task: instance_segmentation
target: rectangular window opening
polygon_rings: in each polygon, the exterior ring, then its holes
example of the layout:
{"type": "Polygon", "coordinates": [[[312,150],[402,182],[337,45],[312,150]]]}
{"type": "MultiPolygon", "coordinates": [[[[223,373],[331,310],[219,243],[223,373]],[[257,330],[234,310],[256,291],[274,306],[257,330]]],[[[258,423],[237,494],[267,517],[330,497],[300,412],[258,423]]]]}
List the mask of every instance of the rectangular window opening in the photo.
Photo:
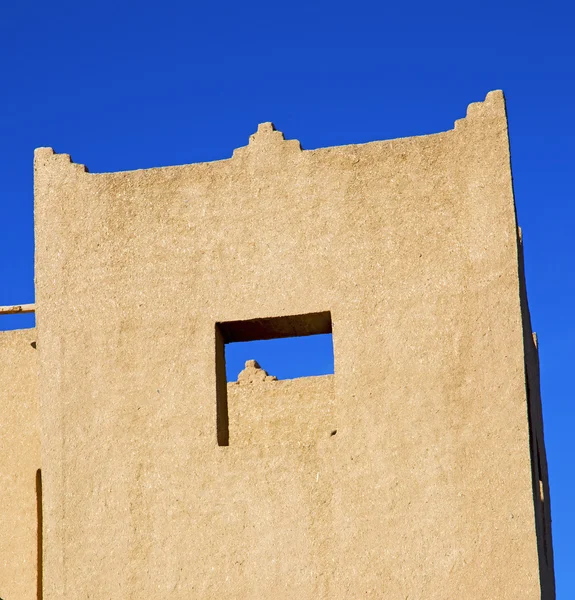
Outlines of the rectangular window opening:
{"type": "Polygon", "coordinates": [[[218,445],[223,446],[229,445],[227,385],[228,381],[240,381],[285,379],[334,374],[334,358],[332,336],[332,324],[330,311],[310,314],[216,323],[216,379],[217,411],[217,433],[218,445]]]}

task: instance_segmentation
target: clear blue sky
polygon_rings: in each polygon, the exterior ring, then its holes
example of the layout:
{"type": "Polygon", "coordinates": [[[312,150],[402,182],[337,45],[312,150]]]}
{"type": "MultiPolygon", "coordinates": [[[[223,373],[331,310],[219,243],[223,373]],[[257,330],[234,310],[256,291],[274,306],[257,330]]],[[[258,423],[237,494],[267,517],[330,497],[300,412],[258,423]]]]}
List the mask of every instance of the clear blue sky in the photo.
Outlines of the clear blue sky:
{"type": "MultiPolygon", "coordinates": [[[[259,122],[271,120],[290,138],[298,138],[305,149],[436,132],[452,128],[455,119],[463,117],[468,103],[481,100],[490,89],[503,88],[507,97],[517,209],[524,236],[528,290],[533,323],[540,340],[545,429],[550,472],[558,599],[575,599],[575,407],[573,390],[575,345],[574,205],[575,75],[575,9],[572,2],[489,1],[485,2],[337,2],[290,1],[286,2],[130,2],[2,2],[0,21],[0,304],[33,302],[32,150],[37,146],[51,146],[98,172],[187,163],[229,157],[233,149],[244,144],[259,122]]],[[[5,329],[32,323],[28,317],[3,318],[0,326],[5,329]]]]}

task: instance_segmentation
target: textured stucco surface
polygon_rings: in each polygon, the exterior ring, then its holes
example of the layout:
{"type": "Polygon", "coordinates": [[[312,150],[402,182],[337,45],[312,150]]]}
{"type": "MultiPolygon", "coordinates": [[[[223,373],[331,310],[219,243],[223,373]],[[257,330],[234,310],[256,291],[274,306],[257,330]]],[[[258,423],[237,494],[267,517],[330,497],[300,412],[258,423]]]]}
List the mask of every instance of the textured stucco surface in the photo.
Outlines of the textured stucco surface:
{"type": "Polygon", "coordinates": [[[286,445],[294,445],[302,447],[315,447],[316,443],[336,434],[334,381],[332,376],[309,377],[291,380],[274,381],[271,374],[264,378],[265,371],[260,370],[261,376],[257,377],[257,370],[245,369],[240,375],[237,383],[228,383],[228,408],[230,419],[230,446],[242,446],[261,445],[280,448],[286,445]]]}
{"type": "Polygon", "coordinates": [[[36,341],[36,332],[32,329],[0,332],[0,561],[0,597],[6,600],[37,600],[37,518],[36,477],[40,464],[39,418],[37,386],[38,354],[31,344],[36,341]]]}
{"type": "Polygon", "coordinates": [[[226,161],[97,175],[46,148],[37,150],[35,162],[37,327],[39,337],[43,460],[45,600],[81,598],[259,599],[452,598],[534,600],[541,597],[526,395],[524,337],[518,268],[518,249],[504,100],[498,91],[472,106],[452,131],[435,135],[307,151],[266,124],[226,161]],[[218,446],[216,426],[216,323],[326,312],[332,313],[335,375],[288,382],[258,381],[228,385],[229,446],[218,446]]]}

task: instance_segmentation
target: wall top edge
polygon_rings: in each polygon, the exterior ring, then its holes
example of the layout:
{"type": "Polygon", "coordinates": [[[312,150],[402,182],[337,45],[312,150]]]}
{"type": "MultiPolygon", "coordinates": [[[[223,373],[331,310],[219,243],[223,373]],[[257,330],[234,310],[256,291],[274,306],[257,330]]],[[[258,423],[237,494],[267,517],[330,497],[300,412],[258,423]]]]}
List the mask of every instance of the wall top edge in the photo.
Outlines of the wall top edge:
{"type": "Polygon", "coordinates": [[[180,169],[192,166],[210,165],[229,161],[261,152],[269,152],[275,149],[290,153],[308,153],[323,152],[332,150],[351,149],[376,144],[392,144],[397,141],[416,140],[447,135],[464,130],[470,122],[479,121],[486,115],[497,115],[506,118],[505,101],[502,90],[493,90],[488,93],[483,101],[469,104],[464,118],[455,121],[453,129],[429,134],[419,135],[336,146],[321,147],[308,150],[303,149],[297,139],[286,140],[284,134],[276,129],[272,122],[259,123],[256,133],[250,135],[248,145],[234,149],[231,157],[216,160],[177,165],[173,165],[123,171],[91,173],[84,164],[74,162],[69,154],[63,153],[57,153],[50,147],[42,147],[35,149],[34,156],[36,164],[44,167],[56,163],[68,166],[79,173],[85,173],[91,176],[101,176],[120,175],[145,171],[150,172],[161,170],[180,169]]]}

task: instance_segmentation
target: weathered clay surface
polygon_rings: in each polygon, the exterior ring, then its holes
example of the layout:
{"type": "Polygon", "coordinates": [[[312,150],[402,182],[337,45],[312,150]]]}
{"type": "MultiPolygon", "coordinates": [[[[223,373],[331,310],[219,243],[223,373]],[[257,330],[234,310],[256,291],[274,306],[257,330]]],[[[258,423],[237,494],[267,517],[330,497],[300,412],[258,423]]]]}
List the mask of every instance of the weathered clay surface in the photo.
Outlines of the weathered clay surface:
{"type": "Polygon", "coordinates": [[[291,380],[275,381],[268,376],[264,379],[260,378],[228,384],[228,400],[230,439],[230,445],[235,446],[263,445],[274,448],[285,445],[310,446],[315,448],[316,444],[325,442],[325,438],[335,435],[337,429],[334,382],[333,376],[310,377],[291,380]]]}
{"type": "Polygon", "coordinates": [[[0,597],[4,599],[37,600],[37,562],[38,556],[37,533],[37,471],[40,467],[40,453],[38,395],[38,352],[32,345],[37,338],[34,330],[0,332],[0,597]]]}
{"type": "Polygon", "coordinates": [[[237,381],[238,384],[252,383],[264,381],[273,381],[278,379],[274,376],[270,375],[263,369],[260,366],[255,360],[248,360],[245,364],[245,368],[239,373],[237,381]]]}
{"type": "Polygon", "coordinates": [[[134,600],[146,598],[242,600],[391,598],[535,600],[554,597],[548,494],[538,388],[538,368],[521,277],[504,98],[493,91],[448,133],[307,151],[266,123],[229,160],[123,173],[94,174],[47,148],[37,150],[35,162],[37,315],[44,507],[44,600],[91,598],[134,600]],[[248,339],[254,322],[263,333],[284,335],[293,328],[333,328],[335,375],[275,382],[251,363],[220,402],[223,340],[248,339]],[[229,445],[217,445],[223,406],[229,419],[229,445]],[[526,392],[526,359],[530,393],[526,392]]]}

